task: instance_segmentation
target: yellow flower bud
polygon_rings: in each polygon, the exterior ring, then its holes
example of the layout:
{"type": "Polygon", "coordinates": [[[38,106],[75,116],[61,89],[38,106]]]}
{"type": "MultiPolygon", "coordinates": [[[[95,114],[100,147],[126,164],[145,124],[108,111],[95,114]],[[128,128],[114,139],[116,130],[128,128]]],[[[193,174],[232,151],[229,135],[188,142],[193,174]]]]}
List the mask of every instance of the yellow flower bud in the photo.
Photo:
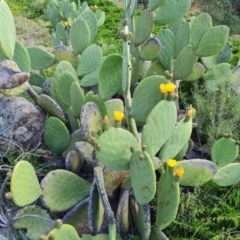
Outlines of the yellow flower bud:
{"type": "Polygon", "coordinates": [[[120,122],[121,122],[124,117],[124,113],[121,111],[114,111],[114,117],[115,121],[120,122]]]}
{"type": "Polygon", "coordinates": [[[107,116],[104,116],[103,121],[103,123],[108,124],[109,122],[109,120],[107,116]]]}
{"type": "Polygon", "coordinates": [[[96,10],[99,8],[97,7],[99,6],[95,5],[92,7],[96,10]]]}
{"type": "Polygon", "coordinates": [[[176,166],[177,166],[178,162],[176,160],[172,159],[168,159],[167,162],[168,167],[173,168],[176,166]]]}
{"type": "Polygon", "coordinates": [[[68,27],[69,25],[67,21],[65,21],[64,24],[65,27],[68,27]]]}
{"type": "Polygon", "coordinates": [[[181,178],[183,176],[184,172],[184,168],[182,167],[181,167],[177,169],[175,173],[175,176],[179,178],[181,178]]]}
{"type": "Polygon", "coordinates": [[[192,117],[193,113],[193,111],[194,110],[191,109],[187,110],[186,115],[188,117],[192,117]]]}
{"type": "Polygon", "coordinates": [[[175,91],[176,87],[176,85],[172,83],[167,83],[166,86],[168,92],[171,93],[175,91]]]}
{"type": "Polygon", "coordinates": [[[163,93],[163,94],[168,92],[166,84],[160,84],[159,88],[161,93],[163,93]]]}

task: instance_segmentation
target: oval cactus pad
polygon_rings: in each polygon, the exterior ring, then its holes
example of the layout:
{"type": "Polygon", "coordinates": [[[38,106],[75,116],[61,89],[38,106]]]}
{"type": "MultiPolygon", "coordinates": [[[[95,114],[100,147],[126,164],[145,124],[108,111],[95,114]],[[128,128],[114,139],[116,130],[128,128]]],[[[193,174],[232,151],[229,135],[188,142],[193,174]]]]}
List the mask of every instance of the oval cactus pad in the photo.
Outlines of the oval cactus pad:
{"type": "Polygon", "coordinates": [[[43,202],[51,211],[56,212],[60,212],[65,211],[73,206],[85,198],[89,195],[90,191],[91,184],[82,178],[77,175],[66,170],[59,170],[61,169],[49,172],[44,178],[41,183],[41,186],[43,190],[42,194],[42,198],[43,202]]]}
{"type": "Polygon", "coordinates": [[[14,168],[11,179],[10,188],[11,192],[13,196],[13,200],[16,205],[20,207],[31,204],[33,202],[39,198],[41,194],[41,190],[39,182],[34,169],[32,165],[28,162],[23,160],[18,162],[14,168]]]}
{"type": "Polygon", "coordinates": [[[184,173],[181,179],[180,184],[180,185],[187,186],[200,186],[209,181],[213,178],[214,175],[217,171],[216,165],[210,161],[209,160],[199,159],[190,159],[192,160],[188,160],[178,161],[177,170],[180,166],[184,168],[184,173]]]}
{"type": "Polygon", "coordinates": [[[98,142],[100,145],[100,149],[96,151],[97,157],[102,164],[108,168],[118,171],[122,171],[130,169],[129,168],[129,164],[130,160],[132,153],[131,155],[130,147],[134,147],[137,150],[141,149],[135,137],[129,132],[123,129],[119,128],[110,128],[109,130],[105,132],[98,138],[98,142]]]}
{"type": "Polygon", "coordinates": [[[151,159],[149,155],[145,152],[140,151],[136,151],[132,154],[130,162],[130,173],[134,195],[137,201],[140,205],[146,204],[152,200],[156,192],[156,178],[153,164],[151,159]]]}
{"type": "Polygon", "coordinates": [[[68,130],[62,121],[55,117],[51,117],[47,119],[44,126],[44,140],[49,149],[55,154],[57,155],[61,153],[66,149],[70,142],[70,136],[68,130]]]}

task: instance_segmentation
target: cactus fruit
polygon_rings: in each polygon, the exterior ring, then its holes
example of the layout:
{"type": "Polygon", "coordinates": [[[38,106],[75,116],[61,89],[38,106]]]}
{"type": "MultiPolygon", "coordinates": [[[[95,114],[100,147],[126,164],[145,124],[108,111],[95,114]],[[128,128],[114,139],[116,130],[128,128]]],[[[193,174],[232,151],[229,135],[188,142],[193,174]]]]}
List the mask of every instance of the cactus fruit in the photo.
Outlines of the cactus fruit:
{"type": "Polygon", "coordinates": [[[41,186],[43,190],[42,195],[42,201],[51,211],[56,212],[61,212],[65,211],[69,209],[89,195],[90,191],[91,184],[82,178],[71,172],[64,170],[55,170],[50,172],[45,176],[41,182],[41,186]]]}
{"type": "Polygon", "coordinates": [[[41,193],[42,192],[35,172],[34,169],[30,163],[24,160],[22,160],[18,162],[14,168],[11,178],[10,187],[12,198],[15,204],[20,207],[28,205],[35,201],[40,197],[41,193]]]}

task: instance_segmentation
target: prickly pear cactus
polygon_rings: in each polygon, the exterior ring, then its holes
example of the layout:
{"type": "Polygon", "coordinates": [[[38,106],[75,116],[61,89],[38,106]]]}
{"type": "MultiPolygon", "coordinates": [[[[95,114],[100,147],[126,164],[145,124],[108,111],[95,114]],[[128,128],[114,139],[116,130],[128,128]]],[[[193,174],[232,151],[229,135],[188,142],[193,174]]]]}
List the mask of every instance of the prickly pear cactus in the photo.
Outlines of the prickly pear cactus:
{"type": "Polygon", "coordinates": [[[91,184],[82,178],[75,174],[68,171],[59,169],[59,170],[52,171],[47,174],[41,182],[41,186],[43,190],[42,195],[42,201],[51,211],[56,212],[61,212],[65,211],[69,209],[89,195],[90,191],[91,184]]]}
{"type": "Polygon", "coordinates": [[[42,192],[35,172],[34,169],[30,163],[24,160],[22,160],[18,162],[14,168],[11,178],[10,186],[11,196],[15,204],[20,207],[28,205],[37,200],[40,196],[42,192]]]}

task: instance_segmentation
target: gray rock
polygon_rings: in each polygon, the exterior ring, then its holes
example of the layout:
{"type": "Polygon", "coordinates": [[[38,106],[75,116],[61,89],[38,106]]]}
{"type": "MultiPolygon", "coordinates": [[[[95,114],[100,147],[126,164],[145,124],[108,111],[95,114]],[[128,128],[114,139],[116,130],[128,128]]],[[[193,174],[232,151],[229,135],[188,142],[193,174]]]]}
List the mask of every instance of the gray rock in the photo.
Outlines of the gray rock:
{"type": "Polygon", "coordinates": [[[24,98],[20,97],[7,97],[0,93],[0,153],[0,157],[5,156],[7,149],[20,146],[29,150],[37,146],[41,142],[42,138],[43,129],[45,121],[45,117],[43,113],[33,104],[28,101],[24,98]]]}

